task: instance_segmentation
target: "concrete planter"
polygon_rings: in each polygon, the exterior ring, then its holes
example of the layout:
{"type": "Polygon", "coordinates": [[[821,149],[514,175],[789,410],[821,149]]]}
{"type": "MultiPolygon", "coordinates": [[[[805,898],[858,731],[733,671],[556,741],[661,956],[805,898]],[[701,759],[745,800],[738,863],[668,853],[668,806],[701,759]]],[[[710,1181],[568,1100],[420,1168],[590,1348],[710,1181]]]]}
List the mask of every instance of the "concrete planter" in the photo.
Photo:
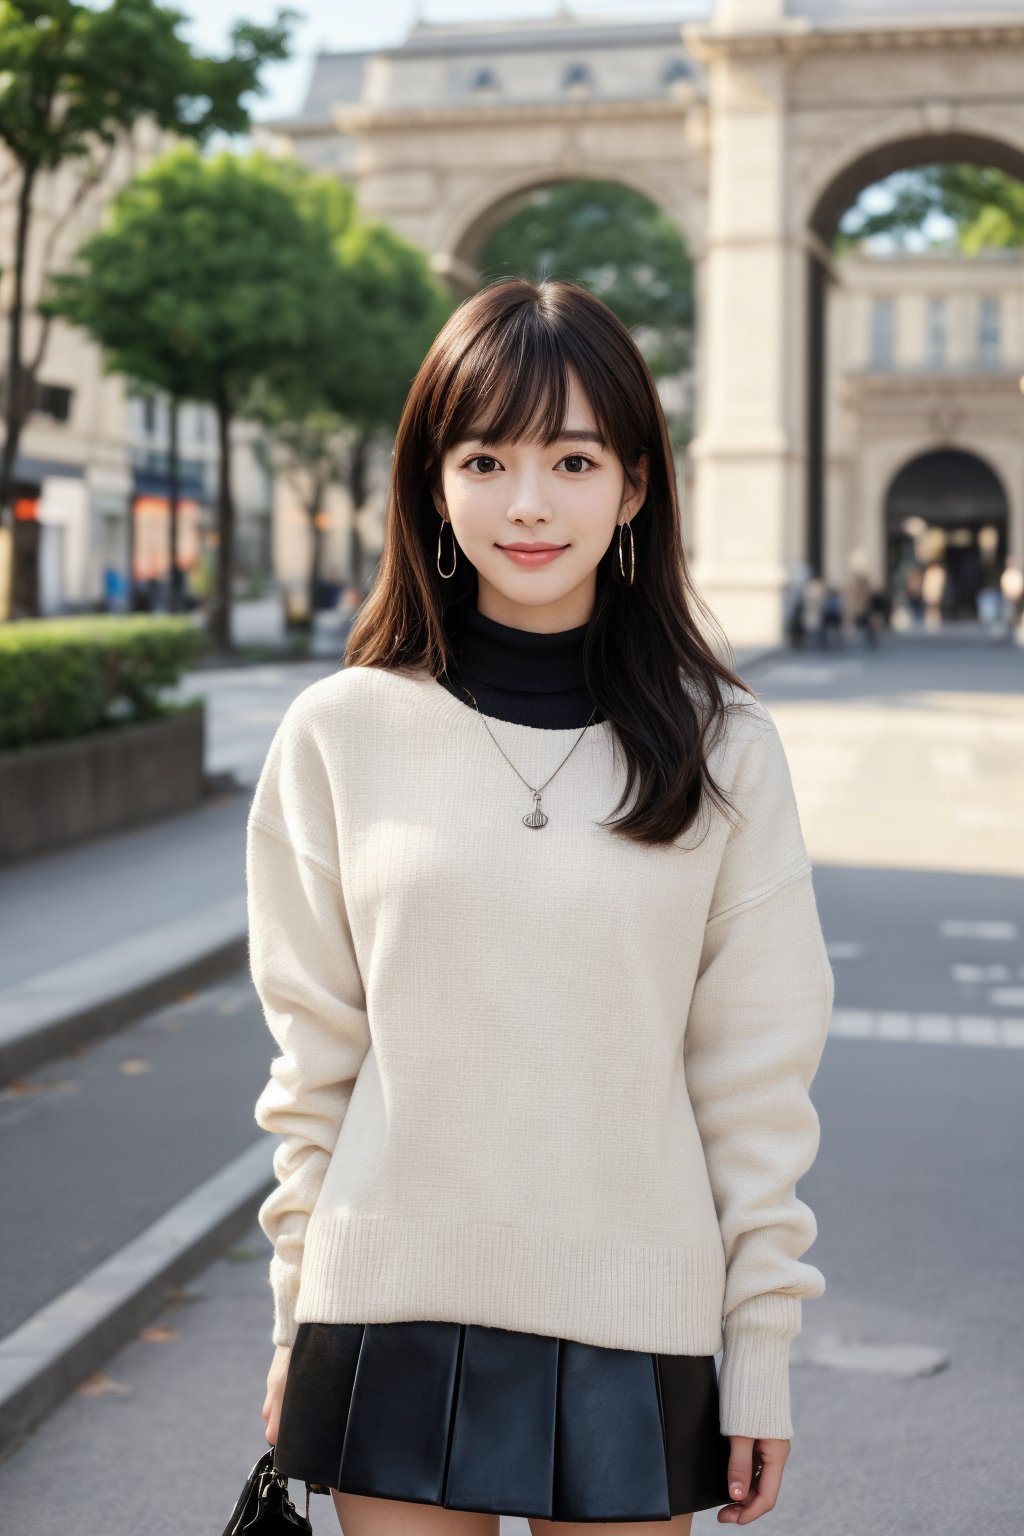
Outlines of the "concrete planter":
{"type": "Polygon", "coordinates": [[[113,727],[84,737],[0,752],[0,865],[195,806],[204,795],[205,706],[153,721],[113,727]]]}

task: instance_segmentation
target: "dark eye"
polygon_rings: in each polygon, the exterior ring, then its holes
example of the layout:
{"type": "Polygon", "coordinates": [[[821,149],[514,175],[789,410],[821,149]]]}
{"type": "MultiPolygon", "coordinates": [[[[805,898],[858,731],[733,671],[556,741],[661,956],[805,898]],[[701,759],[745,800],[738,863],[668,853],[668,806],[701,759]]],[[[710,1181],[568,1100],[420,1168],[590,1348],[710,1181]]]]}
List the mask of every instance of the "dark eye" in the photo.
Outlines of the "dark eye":
{"type": "Polygon", "coordinates": [[[590,461],[584,456],[580,454],[573,454],[565,456],[563,462],[572,473],[577,473],[586,468],[590,461]]]}
{"type": "Polygon", "coordinates": [[[467,461],[468,464],[475,463],[482,466],[479,472],[485,474],[490,472],[497,463],[496,459],[491,456],[482,455],[478,455],[467,461]]]}

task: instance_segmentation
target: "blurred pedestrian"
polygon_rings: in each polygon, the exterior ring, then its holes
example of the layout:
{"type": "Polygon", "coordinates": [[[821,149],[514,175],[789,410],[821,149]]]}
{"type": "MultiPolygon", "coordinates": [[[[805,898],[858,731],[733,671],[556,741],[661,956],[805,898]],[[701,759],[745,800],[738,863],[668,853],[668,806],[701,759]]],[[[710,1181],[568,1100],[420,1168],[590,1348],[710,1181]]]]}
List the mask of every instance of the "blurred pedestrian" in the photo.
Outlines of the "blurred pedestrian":
{"type": "Polygon", "coordinates": [[[925,614],[925,604],[922,590],[923,580],[923,568],[916,564],[912,564],[908,569],[904,581],[904,595],[907,607],[915,623],[919,625],[923,622],[925,614]]]}
{"type": "Polygon", "coordinates": [[[792,647],[798,650],[802,648],[805,636],[803,620],[803,580],[792,583],[787,593],[784,620],[785,632],[792,647]]]}
{"type": "Polygon", "coordinates": [[[882,633],[890,621],[892,604],[887,593],[879,589],[873,589],[869,597],[865,638],[870,648],[877,648],[882,633]]]}
{"type": "Polygon", "coordinates": [[[843,639],[844,609],[842,594],[837,586],[831,584],[826,586],[823,597],[821,612],[821,641],[823,648],[828,648],[829,644],[840,645],[843,639]]]}
{"type": "Polygon", "coordinates": [[[871,588],[867,575],[859,570],[854,572],[850,579],[848,593],[848,611],[851,625],[867,638],[869,600],[871,588]]]}
{"type": "Polygon", "coordinates": [[[825,595],[825,587],[821,577],[814,575],[805,583],[802,600],[802,622],[804,633],[817,640],[819,647],[824,647],[825,642],[824,619],[823,611],[825,595]]]}
{"type": "Polygon", "coordinates": [[[1010,555],[1006,559],[1000,578],[1000,591],[1004,607],[1004,619],[1007,629],[1011,631],[1021,623],[1024,610],[1024,571],[1017,556],[1010,555]]]}
{"type": "Polygon", "coordinates": [[[940,627],[942,622],[942,610],[947,581],[947,573],[944,563],[938,560],[933,560],[926,566],[921,579],[921,597],[924,605],[925,621],[930,627],[940,627]]]}

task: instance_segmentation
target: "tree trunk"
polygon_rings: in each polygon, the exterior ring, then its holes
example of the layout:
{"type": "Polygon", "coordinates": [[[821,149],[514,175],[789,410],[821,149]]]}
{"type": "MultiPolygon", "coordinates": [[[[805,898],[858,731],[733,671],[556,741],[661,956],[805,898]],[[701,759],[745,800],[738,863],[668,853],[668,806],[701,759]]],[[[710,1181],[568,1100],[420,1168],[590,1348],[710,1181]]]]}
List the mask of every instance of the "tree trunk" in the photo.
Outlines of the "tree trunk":
{"type": "Polygon", "coordinates": [[[308,600],[309,630],[311,637],[315,627],[316,617],[316,602],[320,582],[323,546],[323,533],[318,524],[324,498],[323,485],[314,470],[315,481],[313,495],[305,506],[310,522],[311,546],[311,556],[308,579],[308,600]]]}
{"type": "Polygon", "coordinates": [[[350,538],[349,571],[351,584],[361,592],[363,585],[364,551],[356,514],[366,501],[368,486],[369,454],[374,435],[367,430],[358,434],[352,445],[349,457],[347,484],[352,503],[352,516],[350,524],[350,538]]]}
{"type": "MultiPolygon", "coordinates": [[[[0,521],[6,522],[13,530],[12,538],[17,538],[13,509],[15,496],[14,469],[23,428],[31,409],[29,394],[30,379],[26,377],[23,365],[23,329],[28,236],[31,220],[31,204],[36,172],[36,166],[24,166],[18,194],[15,233],[13,297],[8,322],[8,354],[4,414],[6,435],[0,459],[0,521]]],[[[33,616],[38,612],[38,589],[36,565],[33,559],[29,579],[17,584],[21,589],[12,592],[9,610],[13,618],[33,616]]],[[[12,581],[17,562],[11,561],[12,581]]]]}
{"type": "Polygon", "coordinates": [[[136,594],[135,579],[136,525],[135,500],[135,494],[133,490],[129,495],[127,506],[128,511],[127,520],[127,579],[126,612],[132,614],[135,610],[135,598],[136,594]]]}
{"type": "Polygon", "coordinates": [[[233,570],[234,564],[234,509],[232,487],[230,430],[232,418],[231,406],[226,390],[222,389],[215,398],[218,426],[219,453],[218,498],[218,544],[216,602],[213,616],[212,633],[216,649],[224,655],[232,651],[231,619],[233,570]]]}
{"type": "Polygon", "coordinates": [[[178,613],[182,607],[182,576],[178,561],[179,461],[179,400],[172,395],[169,405],[168,475],[169,485],[169,589],[168,600],[170,613],[178,613]]]}

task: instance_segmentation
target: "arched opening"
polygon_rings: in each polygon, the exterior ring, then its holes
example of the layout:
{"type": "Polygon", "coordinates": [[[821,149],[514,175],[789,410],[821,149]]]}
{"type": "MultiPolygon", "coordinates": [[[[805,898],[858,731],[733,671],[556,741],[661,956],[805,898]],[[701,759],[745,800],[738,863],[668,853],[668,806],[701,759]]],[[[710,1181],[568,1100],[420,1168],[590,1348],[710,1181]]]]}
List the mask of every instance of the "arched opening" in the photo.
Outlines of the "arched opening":
{"type": "Polygon", "coordinates": [[[505,182],[496,181],[480,201],[465,208],[459,222],[448,234],[435,258],[435,266],[456,287],[470,293],[480,281],[479,262],[481,254],[497,230],[513,221],[523,210],[540,206],[556,192],[571,185],[599,188],[615,187],[640,199],[678,232],[681,242],[687,243],[686,233],[682,228],[678,210],[667,203],[656,184],[647,182],[642,174],[631,171],[628,179],[610,178],[597,167],[579,165],[562,169],[545,167],[543,174],[517,175],[505,182]]]}
{"type": "Polygon", "coordinates": [[[683,456],[693,433],[695,324],[694,272],[685,239],[676,220],[646,191],[629,183],[597,177],[561,176],[511,190],[468,217],[455,248],[455,267],[461,283],[474,286],[508,275],[523,275],[538,279],[548,275],[582,282],[607,303],[634,335],[657,381],[675,449],[683,456]]]}
{"type": "Polygon", "coordinates": [[[1005,487],[990,466],[975,454],[955,449],[938,449],[913,457],[892,479],[885,498],[886,588],[895,600],[905,600],[916,610],[930,590],[939,595],[937,606],[944,620],[976,619],[978,592],[996,587],[1007,554],[1009,509],[1005,487]]]}
{"type": "MultiPolygon", "coordinates": [[[[828,360],[826,354],[828,299],[833,277],[832,249],[844,214],[868,188],[899,172],[928,166],[962,164],[991,167],[1024,182],[1024,149],[986,135],[951,129],[942,132],[924,133],[878,144],[859,154],[834,175],[816,199],[808,217],[809,247],[807,278],[807,383],[806,406],[807,455],[805,548],[809,565],[820,574],[825,567],[826,473],[828,445],[826,441],[828,360]]],[[[966,573],[979,556],[972,522],[955,529],[957,542],[946,545],[960,573],[950,586],[969,588],[974,578],[966,573]],[[963,547],[963,557],[951,552],[963,547]]],[[[969,476],[973,494],[983,501],[980,475],[992,472],[969,454],[953,454],[979,467],[969,476]]],[[[998,540],[1000,559],[1006,555],[1006,501],[1002,496],[998,540]]],[[[930,541],[937,547],[941,537],[936,530],[930,541]]],[[[900,486],[897,500],[905,496],[907,487],[900,486]]],[[[919,472],[927,477],[933,472],[930,468],[919,472]]],[[[887,559],[895,558],[890,544],[887,559]]],[[[958,612],[966,611],[958,598],[958,612]]],[[[942,455],[926,455],[929,461],[942,455]]]]}

